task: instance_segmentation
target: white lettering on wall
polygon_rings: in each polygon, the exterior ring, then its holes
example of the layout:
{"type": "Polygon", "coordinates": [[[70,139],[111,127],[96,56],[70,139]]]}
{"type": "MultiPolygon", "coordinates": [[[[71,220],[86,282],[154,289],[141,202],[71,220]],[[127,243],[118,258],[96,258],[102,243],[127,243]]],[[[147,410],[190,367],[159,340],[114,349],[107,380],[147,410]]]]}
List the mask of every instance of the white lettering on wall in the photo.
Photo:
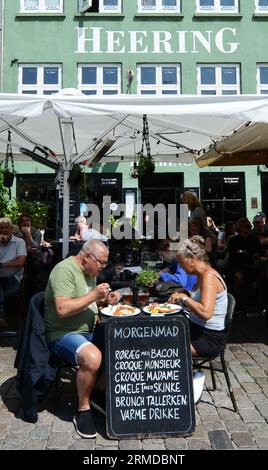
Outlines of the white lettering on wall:
{"type": "Polygon", "coordinates": [[[107,52],[112,53],[125,53],[125,45],[121,43],[123,42],[122,39],[124,39],[124,32],[122,31],[107,31],[107,52]]]}
{"type": "Polygon", "coordinates": [[[147,32],[145,31],[131,31],[129,32],[130,36],[130,53],[147,53],[148,51],[148,46],[145,46],[144,42],[147,37],[147,32]]]}
{"type": "Polygon", "coordinates": [[[210,55],[211,51],[211,35],[212,31],[208,31],[204,32],[206,33],[208,37],[206,38],[202,32],[198,31],[192,31],[193,37],[193,51],[192,49],[191,53],[197,53],[201,52],[196,48],[196,40],[198,40],[207,51],[210,55]]]}
{"type": "Polygon", "coordinates": [[[210,31],[177,31],[173,34],[168,31],[130,31],[126,32],[120,31],[110,31],[104,32],[102,27],[76,27],[77,33],[77,49],[74,53],[93,53],[97,54],[106,53],[118,54],[127,53],[136,53],[140,54],[149,53],[168,54],[177,53],[184,54],[188,53],[195,54],[202,52],[203,49],[210,55],[213,51],[213,45],[219,51],[225,54],[231,54],[235,52],[240,44],[239,42],[232,42],[231,39],[235,37],[237,33],[235,28],[222,28],[216,32],[210,31]],[[172,49],[176,46],[178,48],[176,52],[172,49]],[[107,41],[107,47],[102,46],[106,43],[105,38],[107,41]],[[150,50],[149,44],[152,45],[150,50]],[[129,48],[127,45],[129,41],[129,48]]]}
{"type": "Polygon", "coordinates": [[[152,52],[155,53],[163,53],[161,52],[168,53],[173,53],[171,46],[169,41],[173,38],[170,32],[164,31],[153,31],[152,30],[154,47],[152,52]]]}
{"type": "Polygon", "coordinates": [[[86,42],[91,43],[91,47],[90,52],[95,53],[104,53],[101,49],[101,31],[103,28],[99,28],[95,27],[90,29],[92,32],[92,37],[90,38],[86,38],[86,30],[88,30],[88,27],[76,27],[76,28],[78,32],[78,38],[77,49],[76,53],[87,53],[86,46],[86,42]]]}
{"type": "Polygon", "coordinates": [[[219,30],[215,38],[215,43],[218,50],[224,53],[229,54],[233,53],[237,50],[238,46],[241,43],[237,42],[227,42],[228,48],[229,49],[225,49],[224,44],[224,36],[225,32],[229,31],[230,32],[235,36],[236,36],[236,29],[234,28],[224,28],[220,30],[219,30]]]}

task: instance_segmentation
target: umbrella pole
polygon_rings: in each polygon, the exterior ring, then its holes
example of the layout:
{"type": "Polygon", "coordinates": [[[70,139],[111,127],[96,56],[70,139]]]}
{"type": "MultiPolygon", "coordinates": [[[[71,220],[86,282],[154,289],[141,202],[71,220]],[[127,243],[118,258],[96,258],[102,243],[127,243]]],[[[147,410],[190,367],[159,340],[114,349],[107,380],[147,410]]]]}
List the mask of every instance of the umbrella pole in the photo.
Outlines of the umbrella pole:
{"type": "Polygon", "coordinates": [[[71,158],[73,142],[73,135],[72,122],[67,120],[62,120],[61,123],[63,127],[64,143],[64,161],[63,165],[64,175],[64,180],[63,191],[64,195],[63,200],[63,218],[62,223],[63,235],[62,256],[64,259],[69,250],[69,214],[70,192],[70,186],[68,180],[72,163],[71,158]]]}

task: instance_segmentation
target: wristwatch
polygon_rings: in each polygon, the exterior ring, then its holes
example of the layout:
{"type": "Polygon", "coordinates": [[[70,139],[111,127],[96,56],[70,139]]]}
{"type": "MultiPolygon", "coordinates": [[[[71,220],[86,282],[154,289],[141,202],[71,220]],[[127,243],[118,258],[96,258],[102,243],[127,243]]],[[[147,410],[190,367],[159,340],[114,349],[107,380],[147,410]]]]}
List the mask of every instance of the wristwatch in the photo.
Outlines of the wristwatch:
{"type": "Polygon", "coordinates": [[[182,303],[184,306],[188,306],[187,305],[186,301],[190,298],[189,297],[185,295],[185,296],[181,298],[182,303]]]}

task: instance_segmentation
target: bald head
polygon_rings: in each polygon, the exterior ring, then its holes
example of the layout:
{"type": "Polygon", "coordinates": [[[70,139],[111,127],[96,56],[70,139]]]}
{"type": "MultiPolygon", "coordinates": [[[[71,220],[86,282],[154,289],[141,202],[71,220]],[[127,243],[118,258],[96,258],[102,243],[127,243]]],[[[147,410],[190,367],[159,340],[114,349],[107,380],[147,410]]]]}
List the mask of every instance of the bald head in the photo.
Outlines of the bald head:
{"type": "Polygon", "coordinates": [[[82,247],[82,251],[85,252],[90,252],[97,256],[100,255],[108,255],[109,251],[107,247],[101,240],[97,239],[93,239],[84,243],[82,247]]]}

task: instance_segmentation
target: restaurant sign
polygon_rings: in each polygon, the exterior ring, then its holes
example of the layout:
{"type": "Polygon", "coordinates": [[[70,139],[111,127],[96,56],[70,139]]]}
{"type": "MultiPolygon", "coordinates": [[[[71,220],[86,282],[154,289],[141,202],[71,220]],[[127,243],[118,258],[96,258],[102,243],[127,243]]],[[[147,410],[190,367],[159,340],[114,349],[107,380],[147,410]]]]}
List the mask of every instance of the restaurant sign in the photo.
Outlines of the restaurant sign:
{"type": "Polygon", "coordinates": [[[205,51],[210,54],[215,53],[215,49],[224,54],[231,54],[236,52],[240,43],[235,40],[237,33],[236,28],[225,27],[215,31],[200,31],[196,30],[190,31],[185,30],[172,32],[163,30],[157,31],[145,31],[141,30],[137,31],[107,31],[102,27],[76,27],[77,33],[77,49],[74,53],[89,53],[100,54],[104,53],[117,54],[130,53],[146,54],[150,53],[177,54],[196,54],[205,51]]]}

